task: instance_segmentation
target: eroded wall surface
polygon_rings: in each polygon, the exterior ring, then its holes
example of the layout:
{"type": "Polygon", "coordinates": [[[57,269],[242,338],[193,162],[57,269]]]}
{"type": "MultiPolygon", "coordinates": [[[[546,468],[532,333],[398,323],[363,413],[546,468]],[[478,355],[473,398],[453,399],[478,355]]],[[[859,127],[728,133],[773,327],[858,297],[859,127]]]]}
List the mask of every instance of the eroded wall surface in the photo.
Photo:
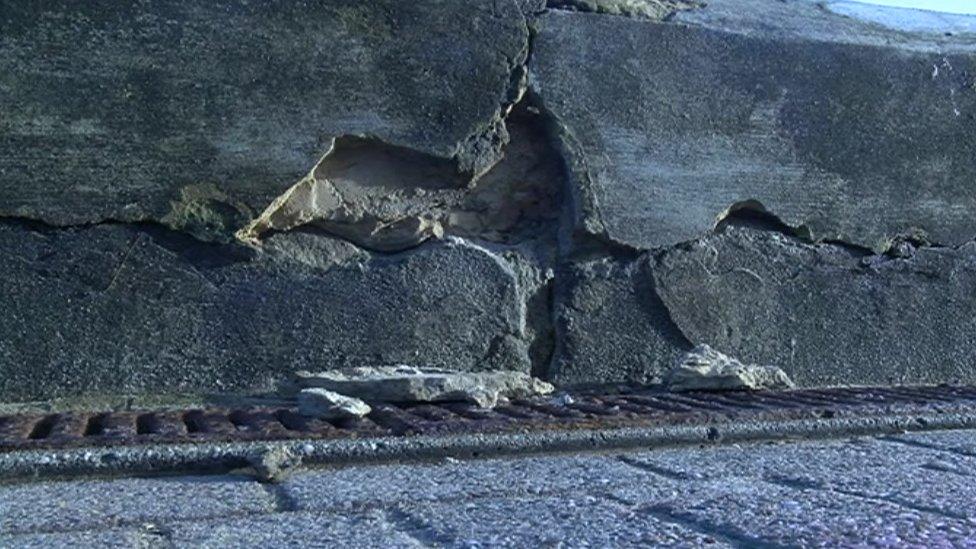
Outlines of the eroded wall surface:
{"type": "Polygon", "coordinates": [[[173,1],[130,3],[0,2],[0,400],[29,400],[86,394],[265,390],[289,370],[400,363],[465,370],[516,369],[565,384],[657,381],[678,355],[698,342],[750,361],[780,365],[800,385],[976,382],[973,312],[976,307],[976,29],[966,18],[905,26],[905,19],[851,8],[850,3],[765,0],[496,0],[327,0],[303,2],[173,1]]]}

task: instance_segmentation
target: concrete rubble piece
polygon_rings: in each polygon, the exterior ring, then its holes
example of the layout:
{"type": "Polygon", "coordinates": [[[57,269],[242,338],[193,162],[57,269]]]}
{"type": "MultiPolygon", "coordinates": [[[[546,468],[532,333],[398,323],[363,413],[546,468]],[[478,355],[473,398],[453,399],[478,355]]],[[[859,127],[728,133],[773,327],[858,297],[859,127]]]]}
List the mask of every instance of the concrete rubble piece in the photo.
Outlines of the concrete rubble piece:
{"type": "Polygon", "coordinates": [[[453,372],[448,370],[397,365],[393,366],[352,368],[319,372],[297,371],[293,378],[294,386],[299,389],[299,397],[310,389],[323,389],[371,402],[433,402],[456,401],[472,402],[483,407],[492,407],[505,398],[518,398],[549,394],[554,390],[552,385],[521,372],[453,372]]]}
{"type": "Polygon", "coordinates": [[[667,384],[672,391],[735,390],[789,389],[795,385],[779,367],[744,364],[735,359],[715,350],[708,345],[700,344],[684,355],[668,375],[667,384]]]}
{"type": "Polygon", "coordinates": [[[308,388],[299,391],[297,398],[299,413],[306,416],[324,419],[342,419],[363,417],[371,411],[371,407],[360,399],[343,395],[335,392],[320,388],[308,388]]]}

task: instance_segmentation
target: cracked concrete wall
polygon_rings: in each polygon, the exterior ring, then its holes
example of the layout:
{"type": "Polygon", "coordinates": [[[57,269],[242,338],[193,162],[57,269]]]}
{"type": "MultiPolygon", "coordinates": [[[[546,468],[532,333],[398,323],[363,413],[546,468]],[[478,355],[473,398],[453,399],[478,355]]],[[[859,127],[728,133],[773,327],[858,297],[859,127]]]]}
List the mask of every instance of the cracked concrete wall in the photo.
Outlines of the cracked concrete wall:
{"type": "Polygon", "coordinates": [[[0,2],[0,279],[4,284],[0,330],[0,400],[24,400],[99,393],[261,391],[290,370],[398,363],[466,370],[513,369],[569,384],[658,381],[677,355],[700,342],[747,360],[780,365],[801,385],[974,381],[972,329],[975,186],[976,37],[958,20],[951,35],[931,27],[893,28],[875,13],[863,20],[838,2],[756,0],[496,0],[330,0],[256,5],[240,1],[76,4],[0,2]]]}

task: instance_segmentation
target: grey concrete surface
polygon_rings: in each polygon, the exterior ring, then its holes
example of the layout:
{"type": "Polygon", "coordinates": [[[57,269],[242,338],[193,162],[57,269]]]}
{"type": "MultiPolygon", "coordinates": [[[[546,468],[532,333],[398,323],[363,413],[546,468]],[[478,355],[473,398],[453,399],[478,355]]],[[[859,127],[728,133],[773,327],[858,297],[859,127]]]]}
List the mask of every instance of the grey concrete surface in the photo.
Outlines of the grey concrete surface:
{"type": "Polygon", "coordinates": [[[135,478],[112,480],[68,481],[20,484],[0,487],[0,532],[7,534],[31,532],[56,532],[62,530],[83,530],[116,525],[125,526],[139,525],[147,521],[200,519],[208,517],[271,512],[276,501],[262,486],[247,477],[225,476],[135,478]]]}
{"type": "Polygon", "coordinates": [[[976,457],[964,449],[976,448],[976,430],[886,437],[594,454],[556,455],[522,458],[397,464],[297,471],[279,484],[262,485],[254,481],[228,476],[125,479],[67,482],[40,482],[0,485],[0,547],[87,546],[152,547],[356,546],[375,547],[480,547],[567,546],[638,547],[652,545],[739,547],[823,546],[967,546],[976,543],[976,517],[971,509],[976,483],[976,457]]]}

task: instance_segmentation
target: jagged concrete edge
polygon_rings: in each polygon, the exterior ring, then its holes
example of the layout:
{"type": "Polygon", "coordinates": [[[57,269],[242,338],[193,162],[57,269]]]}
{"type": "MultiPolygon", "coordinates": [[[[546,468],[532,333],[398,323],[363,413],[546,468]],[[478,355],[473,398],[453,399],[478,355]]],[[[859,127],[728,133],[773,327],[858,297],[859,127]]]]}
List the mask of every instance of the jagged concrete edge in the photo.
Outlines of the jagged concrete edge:
{"type": "Polygon", "coordinates": [[[49,450],[16,451],[0,454],[0,478],[6,481],[67,478],[93,475],[112,476],[152,473],[224,472],[248,466],[250,458],[276,449],[302,456],[302,466],[326,465],[335,466],[441,459],[446,457],[479,458],[580,451],[602,451],[675,447],[694,445],[715,445],[789,439],[812,440],[850,436],[887,435],[907,432],[976,428],[976,412],[940,413],[936,412],[853,418],[814,419],[629,428],[449,436],[421,436],[398,438],[370,438],[350,440],[299,440],[229,443],[179,444],[49,450]]]}

